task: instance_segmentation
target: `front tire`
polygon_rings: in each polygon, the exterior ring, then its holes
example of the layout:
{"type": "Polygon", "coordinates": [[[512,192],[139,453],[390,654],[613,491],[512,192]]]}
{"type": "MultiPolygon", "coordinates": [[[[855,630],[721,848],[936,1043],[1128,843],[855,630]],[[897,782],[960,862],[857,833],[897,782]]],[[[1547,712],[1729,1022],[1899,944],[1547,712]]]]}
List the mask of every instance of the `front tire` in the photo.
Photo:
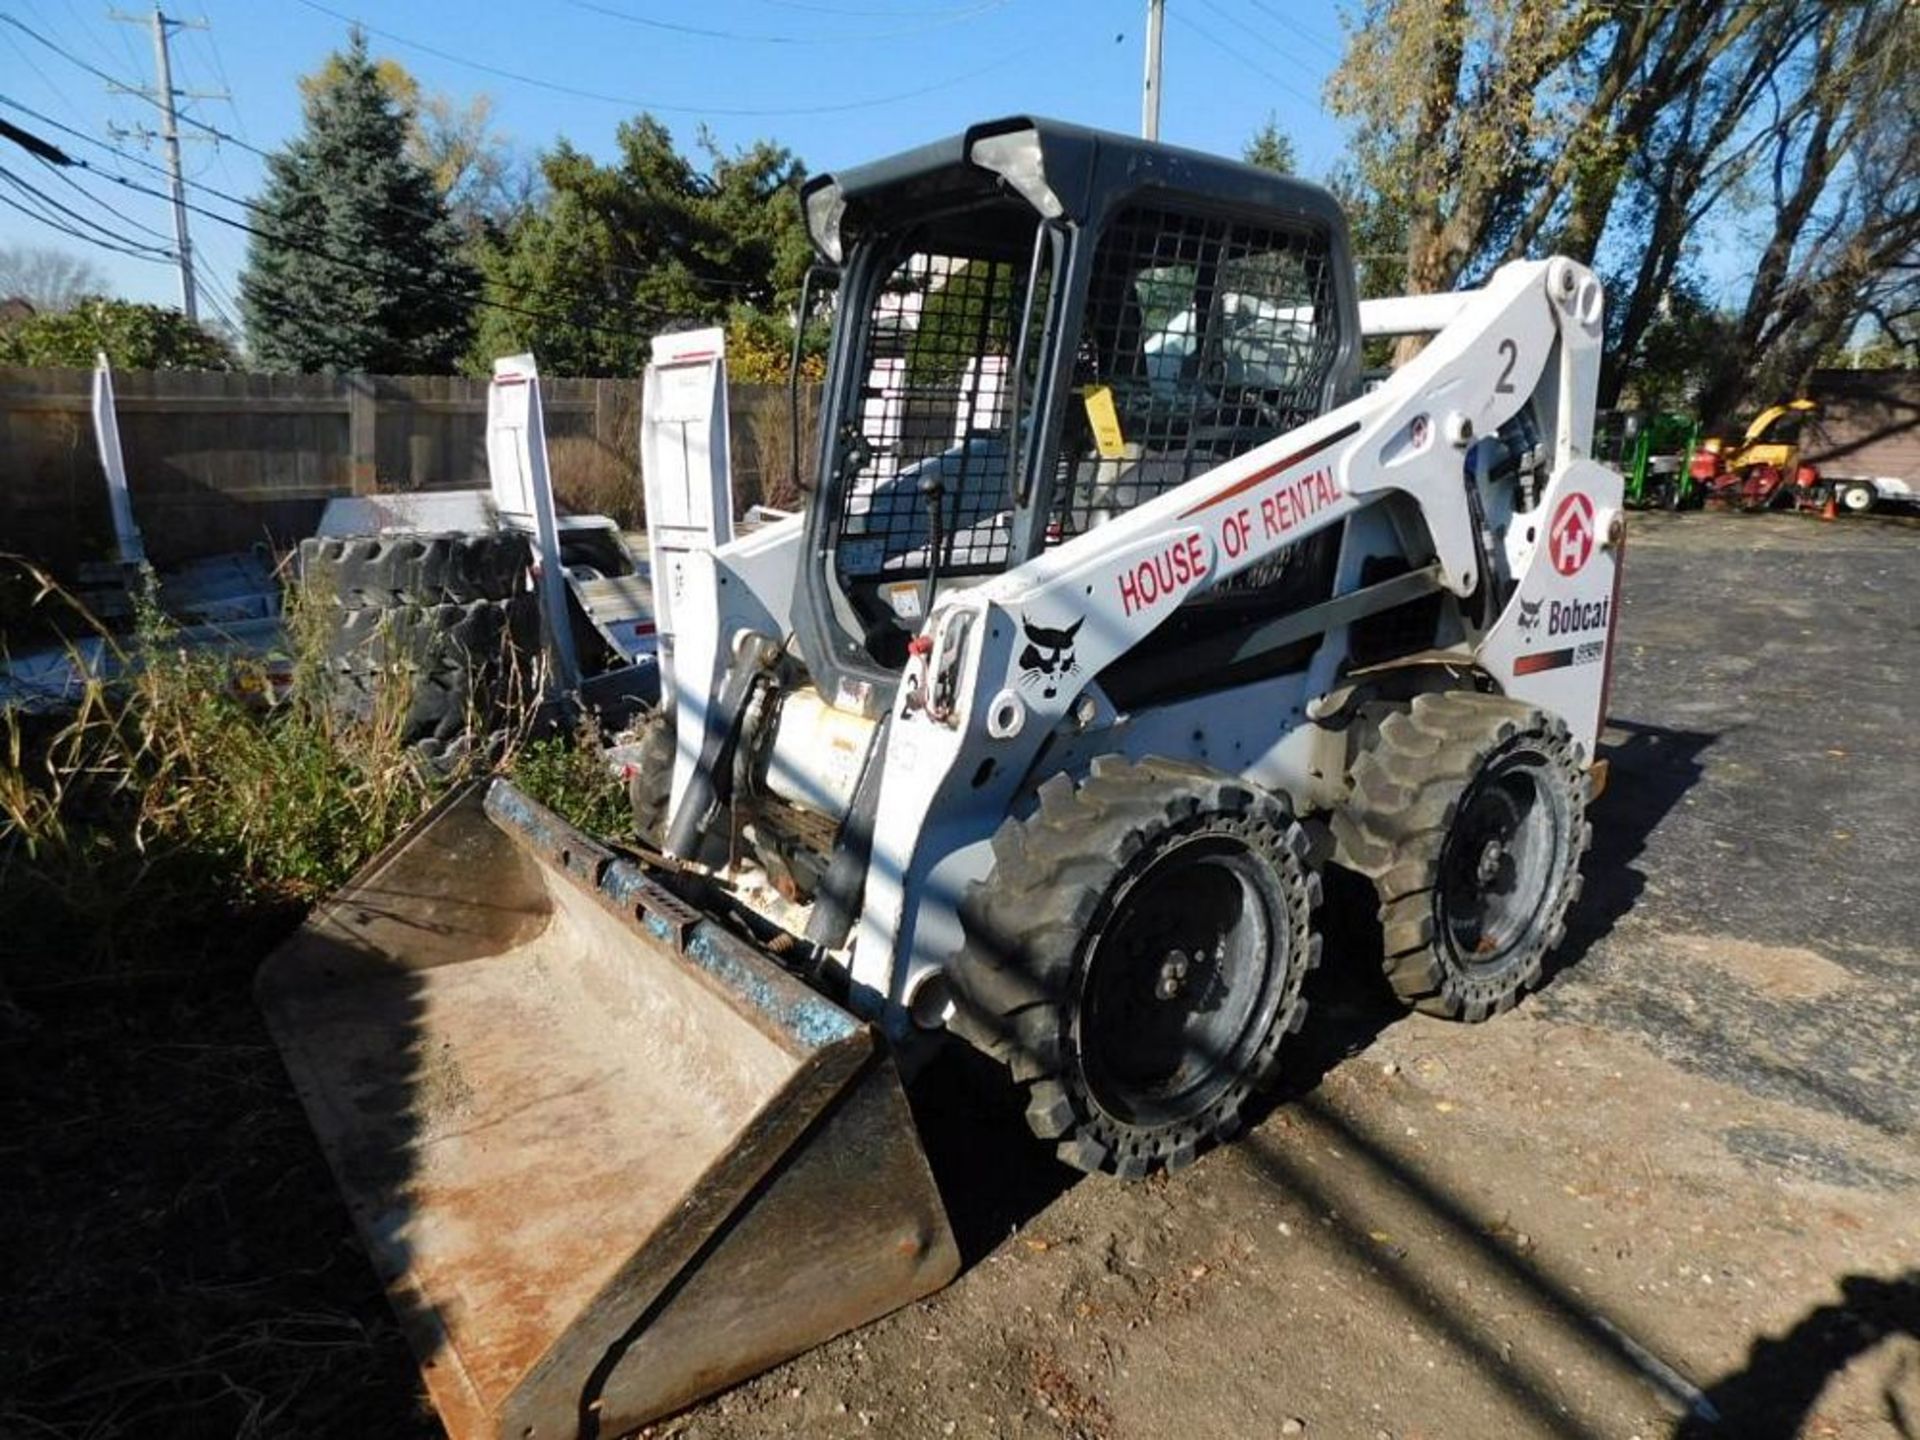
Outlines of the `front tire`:
{"type": "Polygon", "coordinates": [[[1564,937],[1566,913],[1581,891],[1580,863],[1592,837],[1584,815],[1587,781],[1564,723],[1536,708],[1499,696],[1460,692],[1416,696],[1409,709],[1389,714],[1352,766],[1350,799],[1332,821],[1340,862],[1372,878],[1379,897],[1386,977],[1404,1004],[1443,1018],[1478,1022],[1511,1008],[1542,976],[1545,959],[1564,937]]]}
{"type": "Polygon", "coordinates": [[[1874,509],[1878,496],[1873,487],[1866,485],[1854,484],[1841,487],[1839,494],[1839,507],[1852,514],[1866,514],[1874,509]]]}
{"type": "Polygon", "coordinates": [[[1029,1089],[1028,1123],[1069,1165],[1134,1179],[1157,1167],[1179,1168],[1239,1128],[1243,1106],[1273,1072],[1282,1039],[1303,1019],[1301,984],[1320,953],[1311,918],[1321,894],[1309,837],[1282,799],[1204,768],[1156,759],[1135,763],[1107,756],[1081,785],[1057,775],[1039,787],[1039,808],[1026,819],[1008,819],[994,837],[992,871],[970,889],[961,909],[969,944],[952,971],[958,1009],[949,1027],[1004,1062],[1029,1089]]]}

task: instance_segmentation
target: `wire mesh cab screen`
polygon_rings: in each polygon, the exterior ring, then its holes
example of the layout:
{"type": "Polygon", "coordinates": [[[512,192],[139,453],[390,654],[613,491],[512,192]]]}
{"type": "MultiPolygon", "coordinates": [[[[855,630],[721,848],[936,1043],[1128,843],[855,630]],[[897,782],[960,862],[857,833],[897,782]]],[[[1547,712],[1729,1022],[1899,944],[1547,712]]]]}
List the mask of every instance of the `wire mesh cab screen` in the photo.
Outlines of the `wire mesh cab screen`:
{"type": "MultiPolygon", "coordinates": [[[[1086,285],[1076,343],[1069,345],[1071,394],[1048,396],[1040,328],[1073,313],[1049,272],[1056,253],[1030,209],[995,202],[948,213],[897,239],[846,319],[860,326],[849,394],[831,444],[832,563],[841,596],[875,660],[895,664],[921,619],[938,503],[939,583],[999,573],[1026,558],[1014,552],[1016,539],[1015,452],[1044,406],[1058,442],[1039,468],[1051,481],[1031,501],[1045,508],[1044,543],[1068,540],[1316,417],[1326,405],[1340,348],[1328,241],[1302,229],[1154,204],[1123,208],[1097,237],[1089,262],[1073,266],[1086,285]]],[[[1284,552],[1224,589],[1238,593],[1277,579],[1289,563],[1284,552]]]]}
{"type": "Polygon", "coordinates": [[[1328,245],[1311,234],[1243,220],[1139,205],[1119,212],[1100,239],[1092,265],[1074,374],[1081,402],[1069,408],[1057,464],[1050,538],[1078,535],[1318,416],[1326,405],[1340,340],[1328,245]]]}
{"type": "MultiPolygon", "coordinates": [[[[865,322],[865,369],[841,447],[836,558],[839,576],[857,601],[877,583],[886,585],[893,609],[912,605],[912,591],[902,583],[927,575],[935,486],[941,515],[939,573],[944,578],[995,573],[1008,566],[1012,542],[1013,367],[1034,253],[1035,220],[1030,214],[971,243],[946,243],[905,253],[876,287],[865,322]]],[[[1023,408],[1035,394],[1029,380],[1024,389],[1023,408]]]]}

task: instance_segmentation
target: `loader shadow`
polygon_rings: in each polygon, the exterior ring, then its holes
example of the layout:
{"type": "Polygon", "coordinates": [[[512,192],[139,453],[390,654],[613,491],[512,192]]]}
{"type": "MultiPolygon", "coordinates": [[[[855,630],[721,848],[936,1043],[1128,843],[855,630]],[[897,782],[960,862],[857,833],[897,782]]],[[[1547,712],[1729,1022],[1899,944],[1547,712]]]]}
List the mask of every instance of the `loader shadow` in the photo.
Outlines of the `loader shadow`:
{"type": "MultiPolygon", "coordinates": [[[[908,1088],[916,1123],[966,1268],[972,1267],[1086,1176],[1056,1158],[1054,1142],[1037,1138],[1025,1118],[1026,1087],[1011,1080],[1006,1064],[955,1038],[943,1046],[908,1088]]],[[[1368,1048],[1386,1028],[1405,1017],[1377,963],[1382,941],[1370,882],[1349,872],[1328,869],[1323,909],[1326,961],[1305,980],[1307,1019],[1303,1029],[1285,1045],[1273,1084],[1249,1098],[1242,1112],[1246,1128],[1253,1129],[1275,1108],[1312,1092],[1333,1068],[1368,1048]]]]}
{"type": "Polygon", "coordinates": [[[1721,738],[1718,732],[1680,730],[1631,720],[1612,719],[1601,737],[1600,754],[1610,765],[1607,789],[1587,811],[1594,835],[1583,867],[1584,893],[1567,916],[1567,937],[1547,961],[1543,985],[1581,961],[1637,903],[1648,886],[1643,859],[1654,831],[1698,783],[1706,770],[1701,755],[1721,738]]]}
{"type": "MultiPolygon", "coordinates": [[[[1023,1117],[1024,1088],[1010,1081],[1005,1065],[962,1043],[949,1043],[910,1087],[913,1108],[966,1265],[976,1263],[1082,1177],[1055,1158],[1052,1142],[1036,1139],[1023,1117]]],[[[1639,864],[1654,830],[1696,784],[1704,770],[1699,756],[1719,738],[1715,733],[1678,730],[1631,721],[1614,721],[1601,748],[1612,767],[1609,787],[1589,812],[1595,836],[1586,861],[1584,894],[1571,913],[1567,938],[1548,962],[1546,983],[1580,961],[1637,902],[1647,885],[1639,864]]],[[[1376,900],[1369,880],[1331,864],[1323,870],[1324,897],[1319,916],[1324,936],[1323,962],[1305,983],[1306,1025],[1285,1045],[1275,1085],[1250,1100],[1243,1115],[1250,1130],[1277,1107],[1311,1095],[1334,1067],[1362,1053],[1406,1014],[1385,980],[1376,900]]],[[[973,1016],[1001,1045],[1018,1045],[991,1017],[973,1016]]],[[[1024,969],[1017,955],[1000,955],[997,963],[1010,973],[1024,969]]]]}
{"type": "Polygon", "coordinates": [[[1004,1066],[962,1042],[946,1043],[907,1089],[914,1119],[966,1270],[983,1260],[1006,1239],[1086,1176],[1056,1159],[1052,1143],[1037,1138],[1023,1118],[1024,1091],[1009,1080],[1004,1066]]]}
{"type": "MultiPolygon", "coordinates": [[[[417,1374],[393,1314],[247,984],[253,955],[286,936],[294,916],[255,916],[236,907],[201,975],[179,962],[139,982],[19,989],[0,1044],[0,1121],[11,1138],[8,1182],[0,1186],[0,1223],[10,1238],[17,1289],[0,1326],[0,1434],[205,1436],[242,1434],[426,1436],[417,1374]]],[[[376,1192],[404,1198],[412,1167],[402,1146],[368,1175],[376,1192]]],[[[403,986],[391,1000],[409,1035],[417,1012],[403,986]]],[[[391,1097],[403,1115],[411,1098],[410,1080],[391,1097]]],[[[415,1069],[412,1044],[395,1073],[415,1069]]],[[[32,958],[43,976],[49,951],[32,958]]]]}
{"type": "MultiPolygon", "coordinates": [[[[1717,1426],[1691,1416],[1676,1432],[1676,1440],[1696,1440],[1735,1435],[1751,1440],[1792,1440],[1810,1419],[1825,1385],[1851,1362],[1894,1336],[1920,1339],[1920,1269],[1892,1278],[1855,1273],[1840,1280],[1841,1302],[1814,1308],[1781,1337],[1762,1337],[1752,1345],[1746,1367],[1718,1381],[1705,1392],[1722,1418],[1717,1426]]],[[[1882,1397],[1884,1417],[1895,1433],[1907,1440],[1920,1436],[1920,1409],[1889,1390],[1882,1397]]]]}
{"type": "Polygon", "coordinates": [[[1452,1243],[1471,1252],[1491,1282],[1520,1290],[1553,1327],[1608,1367],[1648,1388],[1666,1408],[1706,1424],[1715,1417],[1712,1401],[1681,1373],[1651,1352],[1618,1323],[1495,1232],[1495,1226],[1317,1096],[1291,1107],[1297,1122],[1345,1156],[1336,1169],[1314,1164],[1299,1143],[1283,1143],[1267,1132],[1255,1133],[1229,1150],[1252,1175],[1295,1199],[1325,1221],[1320,1231],[1353,1265],[1390,1292],[1410,1318],[1457,1349],[1482,1376],[1505,1391],[1529,1415],[1531,1431],[1576,1440],[1599,1440],[1604,1432],[1573,1409],[1574,1391],[1549,1362],[1534,1359],[1479,1320],[1442,1269],[1447,1260],[1428,1257],[1452,1243]],[[1385,1197],[1414,1205],[1442,1239],[1416,1259],[1407,1249],[1386,1244],[1369,1212],[1385,1197]]]}
{"type": "MultiPolygon", "coordinates": [[[[426,1018],[425,985],[420,975],[397,965],[373,962],[368,954],[310,926],[295,934],[261,966],[253,997],[285,1072],[280,1076],[296,1136],[297,1163],[308,1176],[316,1223],[329,1223],[342,1250],[364,1269],[370,1329],[406,1343],[389,1343],[416,1410],[421,1387],[415,1366],[432,1368],[445,1342],[440,1318],[403,1279],[413,1263],[408,1233],[420,1220],[417,1174],[432,1104],[433,1056],[426,1018]],[[341,1043],[348,1029],[378,1036],[385,1046],[341,1043]],[[273,961],[294,945],[297,964],[272,972],[273,961]],[[344,1076],[336,1058],[349,1053],[358,1056],[344,1076]]],[[[364,914],[390,905],[401,911],[413,897],[388,891],[360,897],[364,914]]],[[[383,1408],[367,1411],[392,1423],[400,1408],[390,1393],[383,1408]]]]}

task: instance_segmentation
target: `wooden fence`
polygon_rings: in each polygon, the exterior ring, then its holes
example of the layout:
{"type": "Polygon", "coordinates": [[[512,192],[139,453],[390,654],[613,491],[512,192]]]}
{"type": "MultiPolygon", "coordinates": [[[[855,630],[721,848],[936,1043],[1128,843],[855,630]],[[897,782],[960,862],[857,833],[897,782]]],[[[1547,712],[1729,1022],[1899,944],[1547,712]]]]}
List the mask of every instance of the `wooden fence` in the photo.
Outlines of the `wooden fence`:
{"type": "MultiPolygon", "coordinates": [[[[207,372],[119,372],[114,376],[119,427],[135,512],[150,557],[160,566],[263,542],[283,550],[311,532],[327,499],[342,495],[485,485],[486,381],[470,377],[339,377],[207,372]]],[[[0,552],[23,554],[64,574],[79,562],[111,554],[111,525],[90,415],[91,374],[84,370],[0,368],[0,552]]],[[[542,383],[552,469],[563,508],[611,513],[629,524],[639,522],[638,379],[546,378],[542,383]]],[[[784,387],[737,385],[730,397],[736,494],[740,503],[791,501],[788,397],[784,387]]],[[[811,393],[803,406],[810,420],[818,400],[811,393]]],[[[810,455],[810,425],[801,452],[810,455]]]]}

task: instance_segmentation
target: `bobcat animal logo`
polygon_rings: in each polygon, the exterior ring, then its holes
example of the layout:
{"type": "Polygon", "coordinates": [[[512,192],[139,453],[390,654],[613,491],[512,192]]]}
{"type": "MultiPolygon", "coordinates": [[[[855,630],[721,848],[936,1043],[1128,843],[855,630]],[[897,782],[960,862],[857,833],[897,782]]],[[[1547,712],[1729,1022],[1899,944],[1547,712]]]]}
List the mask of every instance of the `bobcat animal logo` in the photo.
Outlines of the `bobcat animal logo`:
{"type": "Polygon", "coordinates": [[[1524,631],[1532,631],[1539,627],[1544,599],[1537,599],[1531,602],[1523,600],[1519,604],[1518,627],[1524,631]]]}
{"type": "Polygon", "coordinates": [[[1040,626],[1022,618],[1022,627],[1028,642],[1018,658],[1023,685],[1040,685],[1043,698],[1052,699],[1057,696],[1060,681],[1080,669],[1074,654],[1075,638],[1084,621],[1084,616],[1063,629],[1040,626]]]}

